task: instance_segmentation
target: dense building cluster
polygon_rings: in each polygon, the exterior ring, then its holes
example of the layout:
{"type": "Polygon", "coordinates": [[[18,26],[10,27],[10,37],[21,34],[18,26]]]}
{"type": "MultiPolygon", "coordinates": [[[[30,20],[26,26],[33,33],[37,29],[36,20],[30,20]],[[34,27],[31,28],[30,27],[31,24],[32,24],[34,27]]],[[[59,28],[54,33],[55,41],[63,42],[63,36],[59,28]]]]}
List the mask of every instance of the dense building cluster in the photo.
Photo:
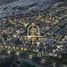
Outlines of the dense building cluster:
{"type": "MultiPolygon", "coordinates": [[[[33,14],[28,15],[30,14],[26,15],[28,14],[14,15],[13,11],[12,14],[10,11],[10,14],[8,16],[0,18],[0,52],[1,54],[4,50],[6,52],[4,53],[11,54],[11,52],[15,51],[15,54],[18,55],[23,55],[25,51],[27,53],[25,54],[26,56],[27,57],[35,62],[33,59],[33,57],[39,57],[42,59],[38,61],[42,63],[42,64],[45,63],[45,59],[44,57],[48,56],[59,57],[57,58],[62,58],[62,55],[65,53],[67,53],[67,48],[66,50],[67,46],[67,3],[63,2],[59,2],[61,3],[57,3],[52,6],[50,6],[50,8],[45,9],[47,10],[40,11],[36,14],[33,13],[35,12],[30,12],[33,14]],[[34,41],[36,39],[36,42],[32,42],[32,40],[27,39],[28,37],[27,33],[29,32],[27,30],[29,26],[33,24],[34,23],[37,27],[38,25],[40,32],[39,30],[40,35],[35,36],[35,38],[34,40],[34,37],[32,37],[34,41]],[[29,54],[28,52],[29,50],[29,54]]],[[[21,11],[20,9],[18,13],[21,11]]],[[[37,33],[36,31],[35,33],[37,33]]]]}

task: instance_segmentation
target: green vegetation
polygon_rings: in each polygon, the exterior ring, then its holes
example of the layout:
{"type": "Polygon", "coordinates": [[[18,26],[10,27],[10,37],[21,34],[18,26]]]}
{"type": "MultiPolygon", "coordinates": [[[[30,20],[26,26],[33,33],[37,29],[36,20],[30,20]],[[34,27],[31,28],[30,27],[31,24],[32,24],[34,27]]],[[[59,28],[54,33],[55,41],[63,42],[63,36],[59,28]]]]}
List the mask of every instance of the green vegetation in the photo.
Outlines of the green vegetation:
{"type": "Polygon", "coordinates": [[[21,67],[37,67],[33,65],[26,62],[22,62],[20,66],[21,67]]]}

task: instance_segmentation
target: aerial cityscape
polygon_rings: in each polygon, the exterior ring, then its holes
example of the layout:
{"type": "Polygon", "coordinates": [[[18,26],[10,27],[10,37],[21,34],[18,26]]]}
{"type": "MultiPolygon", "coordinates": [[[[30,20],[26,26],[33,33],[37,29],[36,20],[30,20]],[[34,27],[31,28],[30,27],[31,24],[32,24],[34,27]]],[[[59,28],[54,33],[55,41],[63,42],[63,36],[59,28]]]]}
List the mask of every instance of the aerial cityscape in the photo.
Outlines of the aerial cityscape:
{"type": "Polygon", "coordinates": [[[6,0],[3,2],[5,3],[0,6],[0,67],[67,67],[67,1],[65,0],[17,0],[12,2],[8,0],[6,0]]]}

